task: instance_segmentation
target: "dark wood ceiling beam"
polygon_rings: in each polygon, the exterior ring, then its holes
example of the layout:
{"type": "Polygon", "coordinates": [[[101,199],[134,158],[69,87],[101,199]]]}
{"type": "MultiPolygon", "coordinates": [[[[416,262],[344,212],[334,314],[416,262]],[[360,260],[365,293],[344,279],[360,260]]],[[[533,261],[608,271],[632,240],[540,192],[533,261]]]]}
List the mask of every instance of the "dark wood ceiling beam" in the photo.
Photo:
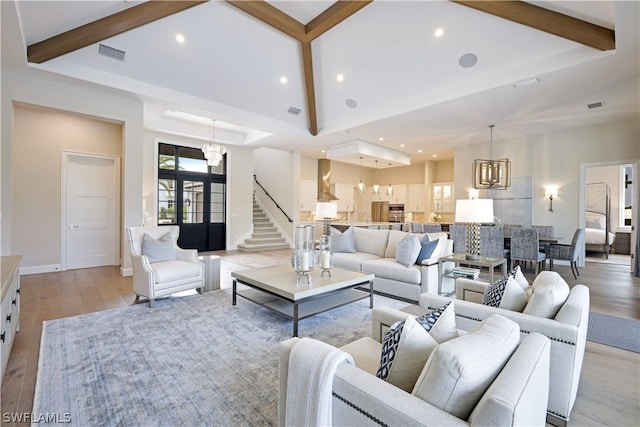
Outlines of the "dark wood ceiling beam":
{"type": "Polygon", "coordinates": [[[177,13],[206,2],[207,1],[149,1],[65,32],[31,45],[27,49],[27,57],[29,63],[41,63],[58,57],[154,21],[177,13]]]}
{"type": "Polygon", "coordinates": [[[312,51],[310,42],[301,42],[301,47],[306,95],[309,124],[309,131],[315,137],[318,133],[317,115],[315,97],[315,89],[313,72],[312,51]]]}
{"type": "Polygon", "coordinates": [[[336,2],[311,21],[305,26],[305,35],[306,41],[311,41],[325,33],[327,31],[351,16],[372,2],[374,0],[341,0],[336,2]]]}
{"type": "Polygon", "coordinates": [[[470,7],[523,25],[561,37],[604,51],[615,49],[615,31],[610,29],[521,1],[503,1],[451,0],[455,3],[470,7]]]}
{"type": "Polygon", "coordinates": [[[296,20],[265,1],[229,0],[227,0],[228,3],[240,9],[266,24],[302,42],[305,37],[305,26],[296,20]]]}

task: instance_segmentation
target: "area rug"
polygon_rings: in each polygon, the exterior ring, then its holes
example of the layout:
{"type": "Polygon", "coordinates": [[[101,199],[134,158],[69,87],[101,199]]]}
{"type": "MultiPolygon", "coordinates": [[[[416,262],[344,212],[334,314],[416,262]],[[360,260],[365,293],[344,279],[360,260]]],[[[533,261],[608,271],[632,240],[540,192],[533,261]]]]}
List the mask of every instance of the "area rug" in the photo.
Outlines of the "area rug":
{"type": "MultiPolygon", "coordinates": [[[[231,289],[223,289],[201,295],[157,300],[154,309],[144,304],[44,322],[33,411],[37,414],[58,414],[58,420],[70,420],[70,425],[166,426],[187,425],[277,425],[278,375],[278,343],[291,337],[293,324],[285,317],[238,297],[238,306],[231,306],[231,289]]],[[[369,301],[366,299],[299,321],[299,335],[312,337],[339,346],[371,333],[369,301]]],[[[407,303],[375,295],[375,304],[401,308],[407,303]]]]}
{"type": "Polygon", "coordinates": [[[635,352],[640,354],[640,320],[631,319],[594,312],[590,312],[587,336],[587,340],[635,352]]]}

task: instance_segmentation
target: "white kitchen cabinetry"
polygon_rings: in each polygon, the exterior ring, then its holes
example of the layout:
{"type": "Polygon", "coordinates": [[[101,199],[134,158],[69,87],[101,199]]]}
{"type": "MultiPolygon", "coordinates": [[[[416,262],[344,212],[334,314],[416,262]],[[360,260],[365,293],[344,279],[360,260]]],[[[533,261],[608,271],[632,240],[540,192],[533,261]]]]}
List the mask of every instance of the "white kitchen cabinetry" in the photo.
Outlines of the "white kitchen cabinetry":
{"type": "MultiPolygon", "coordinates": [[[[389,204],[401,204],[405,205],[405,209],[406,211],[407,196],[406,198],[407,189],[407,185],[392,185],[393,191],[393,195],[388,197],[389,204]]],[[[387,192],[387,186],[381,187],[381,191],[387,192]]]]}
{"type": "Polygon", "coordinates": [[[1,330],[0,342],[1,346],[0,357],[1,370],[0,375],[0,382],[4,375],[14,339],[16,334],[19,330],[20,306],[20,281],[19,270],[20,256],[1,256],[1,305],[0,312],[1,330]]]}
{"type": "Polygon", "coordinates": [[[406,197],[405,212],[425,212],[425,184],[411,184],[407,186],[406,197]]]}
{"type": "Polygon", "coordinates": [[[453,203],[454,183],[438,183],[433,185],[433,212],[441,212],[448,213],[453,212],[453,203]]]}
{"type": "Polygon", "coordinates": [[[371,203],[372,202],[385,201],[389,201],[389,197],[387,195],[386,190],[386,186],[380,185],[379,188],[379,194],[374,194],[373,190],[373,186],[369,187],[367,187],[366,191],[370,198],[371,203]]]}
{"type": "Polygon", "coordinates": [[[349,184],[339,184],[331,184],[330,189],[333,195],[334,195],[338,198],[337,203],[337,208],[338,212],[354,212],[354,186],[349,184]]]}
{"type": "Polygon", "coordinates": [[[315,211],[316,207],[317,197],[317,181],[300,180],[300,211],[315,211]]]}

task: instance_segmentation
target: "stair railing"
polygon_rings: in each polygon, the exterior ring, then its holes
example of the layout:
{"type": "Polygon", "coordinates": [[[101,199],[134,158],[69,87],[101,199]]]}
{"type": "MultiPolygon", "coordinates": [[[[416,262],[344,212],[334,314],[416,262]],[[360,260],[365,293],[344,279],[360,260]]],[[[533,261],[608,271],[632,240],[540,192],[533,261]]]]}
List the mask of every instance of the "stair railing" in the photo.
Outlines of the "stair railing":
{"type": "Polygon", "coordinates": [[[254,173],[253,177],[256,184],[262,189],[266,196],[270,198],[278,209],[279,209],[291,224],[293,221],[273,198],[257,179],[256,175],[254,173]]]}

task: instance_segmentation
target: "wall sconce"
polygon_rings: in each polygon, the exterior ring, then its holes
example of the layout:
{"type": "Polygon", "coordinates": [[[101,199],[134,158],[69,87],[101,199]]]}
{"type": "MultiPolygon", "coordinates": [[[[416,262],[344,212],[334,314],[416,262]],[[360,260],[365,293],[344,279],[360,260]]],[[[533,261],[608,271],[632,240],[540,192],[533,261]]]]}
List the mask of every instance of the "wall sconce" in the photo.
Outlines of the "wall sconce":
{"type": "Polygon", "coordinates": [[[553,198],[558,196],[558,187],[546,187],[545,190],[545,196],[548,197],[550,202],[549,207],[549,212],[554,212],[552,206],[553,198]]]}
{"type": "Polygon", "coordinates": [[[470,189],[469,192],[469,199],[473,199],[472,200],[480,198],[479,197],[479,191],[475,189],[470,189]]]}

